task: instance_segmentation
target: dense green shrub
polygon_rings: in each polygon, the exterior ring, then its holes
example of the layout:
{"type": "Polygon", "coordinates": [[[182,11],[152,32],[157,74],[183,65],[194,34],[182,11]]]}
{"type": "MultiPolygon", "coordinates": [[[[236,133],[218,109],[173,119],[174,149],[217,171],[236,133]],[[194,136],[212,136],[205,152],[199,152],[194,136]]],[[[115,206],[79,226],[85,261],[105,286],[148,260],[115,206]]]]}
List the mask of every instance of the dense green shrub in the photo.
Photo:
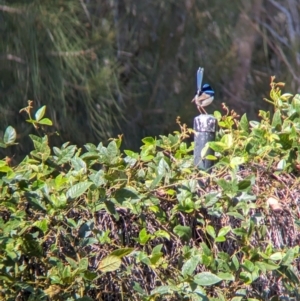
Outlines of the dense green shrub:
{"type": "MultiPolygon", "coordinates": [[[[84,150],[66,143],[52,151],[48,145],[48,136],[31,135],[34,150],[18,165],[11,168],[9,158],[0,161],[1,182],[0,203],[0,300],[212,300],[279,300],[287,296],[299,300],[299,185],[300,96],[280,93],[281,83],[277,84],[271,81],[271,102],[274,106],[274,113],[260,111],[261,122],[248,122],[246,115],[241,118],[224,106],[225,115],[215,111],[219,126],[217,141],[209,144],[217,154],[208,158],[217,161],[210,175],[193,167],[193,147],[184,142],[193,132],[177,120],[180,130],[167,136],[144,138],[140,153],[127,150],[122,154],[119,149],[122,137],[110,141],[107,146],[86,144],[84,150]]],[[[30,104],[24,110],[30,115],[28,120],[40,132],[46,126],[51,125],[51,120],[44,118],[45,106],[38,110],[33,119],[30,104]]],[[[1,146],[6,147],[15,143],[16,133],[12,127],[7,127],[1,146]]]]}

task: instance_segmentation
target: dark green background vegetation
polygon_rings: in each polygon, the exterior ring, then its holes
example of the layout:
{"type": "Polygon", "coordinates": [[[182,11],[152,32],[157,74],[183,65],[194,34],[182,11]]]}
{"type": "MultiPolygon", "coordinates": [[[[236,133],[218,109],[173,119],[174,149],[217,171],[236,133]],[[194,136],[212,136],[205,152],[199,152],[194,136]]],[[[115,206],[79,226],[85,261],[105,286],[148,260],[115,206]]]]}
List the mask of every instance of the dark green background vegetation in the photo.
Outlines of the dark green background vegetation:
{"type": "Polygon", "coordinates": [[[22,145],[12,149],[11,154],[16,158],[30,149],[31,142],[25,138],[31,130],[23,121],[27,117],[17,111],[26,105],[29,98],[38,106],[44,104],[48,106],[48,113],[60,135],[51,137],[50,142],[57,144],[67,140],[80,145],[88,141],[97,143],[101,140],[124,133],[124,146],[138,150],[142,138],[148,135],[156,135],[169,132],[176,127],[175,121],[177,114],[190,125],[197,111],[190,102],[195,91],[195,73],[199,65],[205,68],[205,82],[209,82],[216,91],[216,100],[207,111],[212,112],[221,107],[221,102],[225,102],[240,113],[247,111],[250,119],[257,119],[258,109],[263,107],[262,98],[267,94],[270,75],[276,75],[297,93],[298,85],[300,22],[298,1],[253,0],[249,1],[185,0],[181,1],[169,0],[97,0],[93,1],[79,0],[46,0],[6,1],[0,0],[0,129],[12,124],[17,128],[22,145]]]}

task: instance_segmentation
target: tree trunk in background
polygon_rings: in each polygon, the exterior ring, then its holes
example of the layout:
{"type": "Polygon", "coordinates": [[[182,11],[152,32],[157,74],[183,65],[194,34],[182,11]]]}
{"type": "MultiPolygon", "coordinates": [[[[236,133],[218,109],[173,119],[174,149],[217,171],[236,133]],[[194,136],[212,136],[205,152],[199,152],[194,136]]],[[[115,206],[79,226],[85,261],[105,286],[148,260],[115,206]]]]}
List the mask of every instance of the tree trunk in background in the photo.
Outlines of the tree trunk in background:
{"type": "MultiPolygon", "coordinates": [[[[236,59],[236,65],[234,69],[233,74],[229,86],[229,91],[226,91],[226,94],[229,94],[229,98],[228,103],[230,106],[237,107],[236,104],[242,103],[244,107],[243,97],[245,96],[245,87],[247,82],[247,78],[250,72],[252,58],[255,42],[257,35],[257,31],[255,28],[256,22],[259,18],[262,6],[262,0],[256,0],[250,1],[246,0],[242,2],[243,6],[236,25],[233,35],[233,46],[234,56],[236,59]]],[[[252,103],[248,103],[250,107],[252,103]]]]}

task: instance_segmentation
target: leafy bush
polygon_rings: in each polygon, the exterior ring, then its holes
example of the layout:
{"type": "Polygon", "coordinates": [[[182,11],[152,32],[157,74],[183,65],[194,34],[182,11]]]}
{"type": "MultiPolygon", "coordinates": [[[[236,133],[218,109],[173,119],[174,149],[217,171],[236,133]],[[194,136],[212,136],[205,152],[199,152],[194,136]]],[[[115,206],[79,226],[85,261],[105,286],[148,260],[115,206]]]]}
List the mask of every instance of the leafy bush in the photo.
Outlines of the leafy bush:
{"type": "MultiPolygon", "coordinates": [[[[68,143],[50,149],[47,136],[30,135],[34,150],[18,165],[11,168],[9,158],[0,162],[1,181],[0,204],[0,300],[233,300],[282,300],[286,297],[299,299],[299,183],[300,95],[281,94],[281,83],[275,83],[272,78],[270,101],[274,106],[274,114],[260,110],[261,122],[248,121],[245,114],[241,119],[224,105],[225,115],[215,112],[220,128],[215,142],[211,142],[209,146],[216,151],[216,156],[209,156],[217,163],[210,174],[193,167],[193,145],[189,146],[185,141],[193,132],[177,120],[180,130],[167,136],[144,138],[140,153],[127,150],[120,152],[122,136],[111,140],[107,146],[87,143],[84,150],[68,143]]],[[[45,106],[38,110],[33,119],[31,115],[32,104],[23,110],[29,114],[28,120],[39,131],[52,123],[45,116],[45,106]]],[[[8,126],[0,146],[5,147],[15,143],[16,132],[8,126]]]]}

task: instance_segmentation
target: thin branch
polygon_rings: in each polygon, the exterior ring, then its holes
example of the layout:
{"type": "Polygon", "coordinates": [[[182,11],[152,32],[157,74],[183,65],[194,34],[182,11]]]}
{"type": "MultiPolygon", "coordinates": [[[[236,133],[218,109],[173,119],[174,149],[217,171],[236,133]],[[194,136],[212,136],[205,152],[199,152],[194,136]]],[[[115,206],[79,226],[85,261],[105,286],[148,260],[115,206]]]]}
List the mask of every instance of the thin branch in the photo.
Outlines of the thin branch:
{"type": "Polygon", "coordinates": [[[283,50],[275,44],[265,35],[257,28],[258,33],[263,37],[267,39],[266,40],[267,43],[271,48],[279,57],[287,67],[292,75],[294,80],[298,83],[300,83],[300,77],[297,76],[291,65],[283,52],[283,50]]]}
{"type": "Polygon", "coordinates": [[[90,23],[92,24],[91,18],[88,10],[83,0],[79,0],[87,17],[90,23]]]}
{"type": "Polygon", "coordinates": [[[283,13],[286,15],[287,19],[288,31],[293,42],[294,44],[295,38],[295,30],[293,24],[292,18],[290,12],[284,7],[280,4],[274,0],[269,0],[270,3],[277,8],[283,13]]]}
{"type": "Polygon", "coordinates": [[[276,47],[283,61],[286,65],[292,75],[294,79],[297,83],[300,83],[300,77],[298,77],[295,71],[289,62],[289,61],[283,52],[283,51],[280,47],[276,47]]]}
{"type": "Polygon", "coordinates": [[[0,10],[6,12],[13,13],[22,14],[23,12],[22,10],[8,6],[4,5],[0,5],[0,10]]]}
{"type": "Polygon", "coordinates": [[[86,50],[74,51],[57,51],[59,52],[53,51],[47,52],[47,55],[56,56],[70,56],[74,57],[77,56],[81,56],[92,53],[95,51],[95,47],[93,47],[91,48],[86,50]]]}
{"type": "Polygon", "coordinates": [[[300,6],[298,3],[297,5],[297,0],[288,0],[289,5],[291,13],[293,18],[294,26],[296,33],[299,37],[300,34],[300,21],[299,10],[300,6]]]}
{"type": "Polygon", "coordinates": [[[4,59],[13,61],[23,64],[27,63],[21,58],[11,54],[6,54],[8,55],[4,55],[0,57],[0,60],[3,60],[4,59]]]}
{"type": "Polygon", "coordinates": [[[280,42],[286,46],[291,49],[290,44],[289,46],[288,41],[286,37],[283,37],[278,34],[273,28],[266,23],[265,22],[261,22],[258,20],[257,20],[260,24],[266,28],[273,36],[275,38],[280,42]]]}

